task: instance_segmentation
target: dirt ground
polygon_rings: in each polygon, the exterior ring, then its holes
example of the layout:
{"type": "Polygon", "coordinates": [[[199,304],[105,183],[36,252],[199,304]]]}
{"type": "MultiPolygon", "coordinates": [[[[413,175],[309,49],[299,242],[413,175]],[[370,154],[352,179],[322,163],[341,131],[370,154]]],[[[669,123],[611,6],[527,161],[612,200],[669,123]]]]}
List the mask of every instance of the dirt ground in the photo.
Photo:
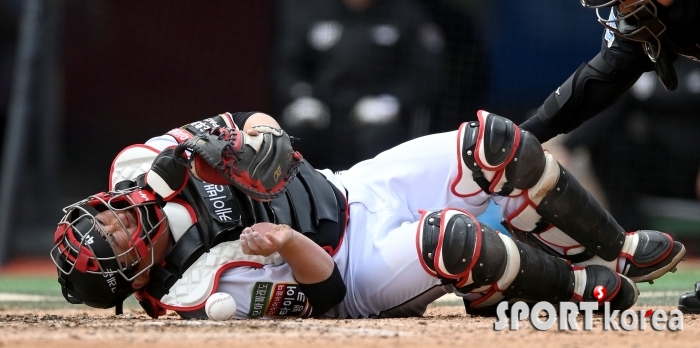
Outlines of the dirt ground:
{"type": "Polygon", "coordinates": [[[182,320],[173,313],[154,321],[135,310],[119,316],[110,315],[108,310],[81,310],[61,309],[37,311],[26,310],[0,311],[0,347],[63,347],[92,346],[101,348],[116,347],[176,347],[199,348],[202,344],[208,347],[334,347],[439,347],[443,346],[510,347],[605,347],[698,347],[700,338],[700,315],[685,315],[683,331],[653,331],[647,322],[647,331],[602,331],[602,316],[594,316],[594,330],[582,331],[582,315],[578,319],[579,331],[538,331],[525,321],[521,322],[519,331],[493,331],[494,318],[465,316],[463,308],[455,306],[431,306],[423,318],[342,320],[327,319],[247,320],[221,322],[190,320],[182,320]]]}

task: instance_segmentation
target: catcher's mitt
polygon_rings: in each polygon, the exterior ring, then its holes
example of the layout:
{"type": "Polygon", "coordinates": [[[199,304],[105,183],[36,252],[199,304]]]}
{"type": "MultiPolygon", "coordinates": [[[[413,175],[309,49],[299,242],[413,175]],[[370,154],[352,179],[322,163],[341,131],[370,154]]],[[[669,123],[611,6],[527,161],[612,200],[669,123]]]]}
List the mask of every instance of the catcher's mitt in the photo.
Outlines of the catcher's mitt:
{"type": "Polygon", "coordinates": [[[283,130],[267,126],[256,126],[259,135],[252,136],[243,131],[224,127],[213,128],[186,141],[175,148],[175,156],[185,161],[191,172],[196,178],[209,183],[225,185],[233,185],[254,199],[263,201],[273,199],[283,194],[287,186],[296,175],[302,156],[293,150],[289,136],[283,130]],[[188,160],[180,154],[186,150],[192,151],[188,160]]]}

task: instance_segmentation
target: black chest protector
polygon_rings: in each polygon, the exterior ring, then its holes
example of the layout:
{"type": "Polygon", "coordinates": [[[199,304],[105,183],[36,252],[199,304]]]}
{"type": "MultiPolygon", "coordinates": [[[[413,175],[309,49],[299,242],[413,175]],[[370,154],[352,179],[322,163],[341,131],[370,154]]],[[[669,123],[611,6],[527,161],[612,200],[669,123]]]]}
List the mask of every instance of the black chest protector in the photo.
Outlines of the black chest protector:
{"type": "Polygon", "coordinates": [[[180,238],[166,255],[164,263],[151,268],[150,279],[144,290],[152,297],[159,299],[169,293],[170,289],[189,267],[211,248],[223,242],[238,240],[243,228],[259,222],[269,222],[289,225],[295,230],[305,235],[331,254],[335,254],[344,234],[347,218],[347,202],[344,195],[320,173],[304,161],[296,178],[289,186],[285,195],[266,203],[255,201],[233,187],[209,184],[191,178],[180,196],[193,208],[197,221],[180,238]]]}

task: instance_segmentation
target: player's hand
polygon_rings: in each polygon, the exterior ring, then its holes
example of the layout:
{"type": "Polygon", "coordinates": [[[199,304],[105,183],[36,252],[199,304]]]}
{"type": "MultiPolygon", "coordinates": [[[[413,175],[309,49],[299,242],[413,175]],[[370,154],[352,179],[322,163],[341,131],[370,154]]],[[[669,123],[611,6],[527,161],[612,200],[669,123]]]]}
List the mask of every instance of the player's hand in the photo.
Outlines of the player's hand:
{"type": "Polygon", "coordinates": [[[275,252],[277,252],[285,246],[293,237],[294,232],[289,225],[279,225],[265,222],[256,224],[250,227],[245,228],[242,233],[240,239],[243,252],[249,255],[255,255],[268,256],[275,252]]]}

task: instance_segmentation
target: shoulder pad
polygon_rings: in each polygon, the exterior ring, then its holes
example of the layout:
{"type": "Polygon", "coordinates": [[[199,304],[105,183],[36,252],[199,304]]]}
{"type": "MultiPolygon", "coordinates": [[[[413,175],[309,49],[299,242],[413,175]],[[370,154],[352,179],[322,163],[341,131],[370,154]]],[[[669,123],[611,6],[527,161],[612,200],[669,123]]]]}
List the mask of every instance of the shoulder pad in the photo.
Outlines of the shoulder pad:
{"type": "Polygon", "coordinates": [[[147,172],[150,168],[154,159],[161,152],[150,146],[143,144],[136,144],[123,149],[115,158],[112,163],[110,171],[109,189],[114,190],[116,184],[122,181],[127,180],[135,181],[138,176],[147,172]]]}

